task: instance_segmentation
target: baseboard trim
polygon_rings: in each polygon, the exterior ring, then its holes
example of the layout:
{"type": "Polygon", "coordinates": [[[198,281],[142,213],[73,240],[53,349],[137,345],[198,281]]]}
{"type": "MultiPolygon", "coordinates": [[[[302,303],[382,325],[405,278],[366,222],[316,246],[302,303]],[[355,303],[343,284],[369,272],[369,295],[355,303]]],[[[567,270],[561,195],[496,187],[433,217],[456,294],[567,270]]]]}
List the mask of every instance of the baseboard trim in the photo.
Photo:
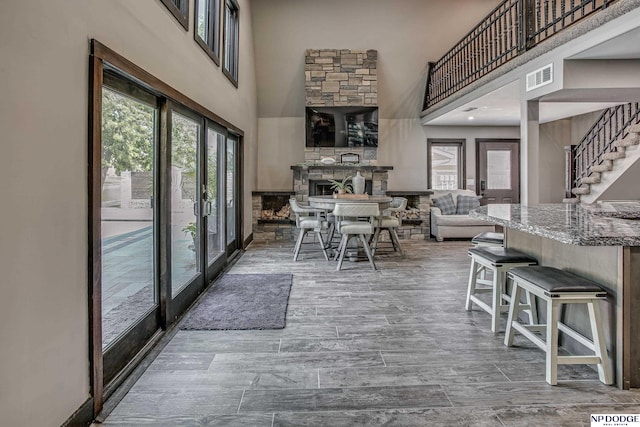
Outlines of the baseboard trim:
{"type": "Polygon", "coordinates": [[[243,249],[246,249],[249,244],[253,241],[253,236],[254,238],[253,232],[244,240],[243,245],[243,249]]]}
{"type": "Polygon", "coordinates": [[[92,422],[94,418],[93,408],[94,404],[94,399],[91,397],[84,402],[60,427],[84,427],[89,426],[92,422]]]}

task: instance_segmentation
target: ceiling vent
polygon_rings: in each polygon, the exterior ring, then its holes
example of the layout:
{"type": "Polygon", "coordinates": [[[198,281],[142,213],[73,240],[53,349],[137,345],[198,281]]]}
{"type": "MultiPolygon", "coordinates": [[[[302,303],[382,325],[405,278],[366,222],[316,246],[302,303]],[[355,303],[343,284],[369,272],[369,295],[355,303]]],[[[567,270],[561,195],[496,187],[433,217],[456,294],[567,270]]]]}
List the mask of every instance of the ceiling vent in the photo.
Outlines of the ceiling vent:
{"type": "Polygon", "coordinates": [[[546,85],[553,81],[553,63],[526,75],[526,91],[530,91],[546,85]]]}

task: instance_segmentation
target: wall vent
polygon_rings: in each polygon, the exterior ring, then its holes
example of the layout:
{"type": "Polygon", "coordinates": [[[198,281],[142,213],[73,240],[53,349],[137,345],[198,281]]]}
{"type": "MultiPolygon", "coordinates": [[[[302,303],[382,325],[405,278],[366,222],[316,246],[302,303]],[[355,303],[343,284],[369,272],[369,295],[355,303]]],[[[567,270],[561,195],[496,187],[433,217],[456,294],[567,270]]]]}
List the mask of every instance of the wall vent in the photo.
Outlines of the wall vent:
{"type": "Polygon", "coordinates": [[[549,84],[553,81],[553,63],[526,75],[526,91],[530,91],[549,84]]]}

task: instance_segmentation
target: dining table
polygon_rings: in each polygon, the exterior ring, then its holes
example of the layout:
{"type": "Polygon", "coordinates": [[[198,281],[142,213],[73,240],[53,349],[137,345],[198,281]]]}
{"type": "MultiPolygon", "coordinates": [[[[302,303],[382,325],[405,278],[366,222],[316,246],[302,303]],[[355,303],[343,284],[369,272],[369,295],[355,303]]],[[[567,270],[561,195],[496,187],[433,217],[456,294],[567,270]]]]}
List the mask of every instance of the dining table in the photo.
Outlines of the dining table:
{"type": "Polygon", "coordinates": [[[321,195],[319,196],[311,196],[308,198],[310,206],[315,208],[324,209],[328,211],[332,211],[336,203],[377,203],[381,212],[390,207],[390,204],[393,199],[392,197],[380,195],[372,195],[367,198],[361,197],[357,195],[349,197],[349,195],[341,196],[337,198],[331,195],[321,195]]]}
{"type": "MultiPolygon", "coordinates": [[[[376,203],[379,205],[380,215],[382,215],[383,210],[389,208],[393,198],[388,196],[378,195],[372,195],[368,197],[363,197],[360,195],[356,195],[351,197],[348,195],[343,195],[339,197],[335,197],[331,195],[321,195],[317,196],[311,196],[308,198],[310,207],[326,210],[329,214],[332,211],[337,203],[376,203]]],[[[355,261],[363,259],[357,248],[352,247],[348,252],[348,259],[351,261],[355,261]]],[[[334,232],[334,225],[331,224],[328,237],[329,245],[329,249],[335,250],[336,247],[332,244],[332,239],[334,232]]]]}

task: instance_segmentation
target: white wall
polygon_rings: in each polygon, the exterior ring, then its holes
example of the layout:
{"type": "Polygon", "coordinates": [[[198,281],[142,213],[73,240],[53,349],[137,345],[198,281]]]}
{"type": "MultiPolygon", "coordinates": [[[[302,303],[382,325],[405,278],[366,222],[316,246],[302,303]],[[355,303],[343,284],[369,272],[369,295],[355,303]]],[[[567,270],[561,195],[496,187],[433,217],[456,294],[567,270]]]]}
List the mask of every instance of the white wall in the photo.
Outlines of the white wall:
{"type": "MultiPolygon", "coordinates": [[[[448,133],[447,129],[423,129],[418,120],[422,105],[428,61],[435,61],[498,4],[500,0],[348,0],[270,0],[255,1],[253,12],[257,68],[259,131],[258,189],[291,189],[292,179],[291,164],[304,161],[304,52],[310,48],[376,49],[378,53],[378,98],[380,111],[378,164],[395,166],[389,176],[389,189],[426,189],[426,137],[473,138],[479,129],[473,128],[448,133]]],[[[481,130],[482,137],[519,137],[511,130],[481,130]]],[[[474,175],[475,160],[466,163],[474,175]]],[[[472,149],[467,151],[468,156],[475,154],[472,149]]]]}
{"type": "Polygon", "coordinates": [[[418,116],[421,110],[428,61],[436,61],[498,4],[501,0],[321,0],[258,0],[253,2],[253,18],[256,49],[259,117],[302,117],[304,113],[304,50],[316,48],[376,49],[378,53],[378,97],[381,118],[402,118],[418,116]]]}
{"type": "MultiPolygon", "coordinates": [[[[379,119],[379,143],[377,164],[395,166],[389,173],[388,189],[393,190],[423,190],[427,188],[427,138],[465,139],[466,143],[466,166],[467,178],[475,178],[475,138],[519,138],[519,127],[463,127],[423,126],[417,119],[379,119]]],[[[259,178],[258,189],[292,189],[292,172],[289,165],[304,161],[304,118],[289,117],[287,118],[259,118],[259,141],[269,140],[269,144],[260,143],[258,147],[258,174],[259,178]]]]}
{"type": "Polygon", "coordinates": [[[194,41],[192,28],[187,34],[158,0],[71,0],[65,1],[32,0],[16,2],[3,2],[0,23],[0,126],[2,130],[2,153],[0,157],[0,199],[2,205],[0,227],[0,268],[3,294],[0,303],[0,426],[60,425],[89,397],[87,263],[87,155],[88,73],[89,39],[94,38],[245,131],[245,188],[249,190],[245,202],[246,225],[250,233],[251,212],[250,191],[255,185],[257,122],[251,9],[249,0],[240,0],[241,17],[239,90],[234,87],[194,41]]]}
{"type": "Polygon", "coordinates": [[[303,117],[261,117],[258,121],[258,141],[269,141],[258,145],[258,160],[257,171],[258,181],[257,188],[263,190],[267,189],[274,190],[291,190],[293,186],[293,175],[290,165],[304,162],[305,138],[305,123],[303,117]],[[298,141],[301,143],[293,143],[298,141]]]}
{"type": "Polygon", "coordinates": [[[565,161],[565,155],[564,146],[571,145],[571,137],[572,119],[564,119],[540,125],[539,133],[540,139],[539,149],[540,171],[538,178],[539,203],[560,203],[564,199],[565,161]]]}

